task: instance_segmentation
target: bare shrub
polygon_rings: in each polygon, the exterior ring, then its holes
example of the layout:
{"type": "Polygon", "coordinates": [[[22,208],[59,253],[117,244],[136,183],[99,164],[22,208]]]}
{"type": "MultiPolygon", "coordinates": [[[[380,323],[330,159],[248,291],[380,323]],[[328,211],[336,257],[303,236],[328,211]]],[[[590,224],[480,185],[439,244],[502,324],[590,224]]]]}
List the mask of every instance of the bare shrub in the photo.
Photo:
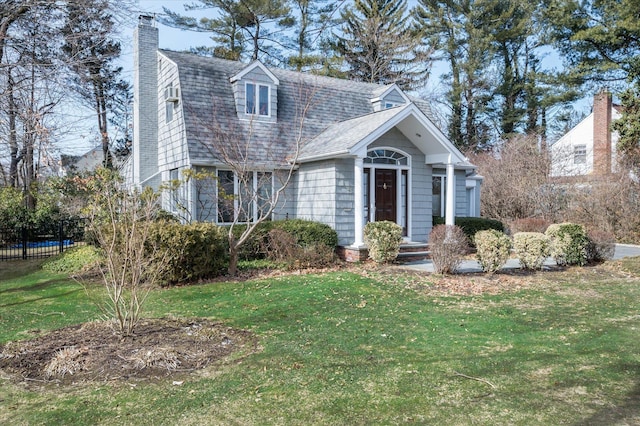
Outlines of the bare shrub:
{"type": "Polygon", "coordinates": [[[297,238],[292,235],[288,232],[277,228],[268,232],[265,243],[264,250],[268,259],[274,261],[279,261],[290,262],[294,259],[298,258],[301,247],[298,245],[297,238]]]}
{"type": "Polygon", "coordinates": [[[326,267],[335,263],[336,259],[335,249],[332,247],[322,242],[318,242],[307,245],[303,247],[298,244],[297,238],[283,229],[275,228],[268,232],[264,249],[268,259],[279,262],[286,262],[290,268],[303,268],[326,267]]]}
{"type": "Polygon", "coordinates": [[[566,220],[582,224],[588,229],[595,229],[612,233],[618,242],[635,243],[640,242],[640,192],[640,182],[635,181],[625,174],[610,175],[606,181],[594,181],[587,184],[573,185],[570,190],[573,196],[566,213],[566,220]]]}
{"type": "Polygon", "coordinates": [[[451,225],[437,225],[432,230],[429,236],[429,245],[431,258],[433,262],[435,272],[441,274],[454,273],[457,268],[468,251],[469,247],[468,239],[464,231],[459,226],[451,225]]]}
{"type": "Polygon", "coordinates": [[[589,241],[587,245],[587,262],[598,262],[612,259],[615,252],[615,238],[613,234],[609,232],[598,230],[588,230],[587,235],[589,241]]]}
{"type": "Polygon", "coordinates": [[[531,232],[544,233],[550,224],[548,221],[542,218],[536,218],[532,217],[530,218],[524,218],[512,220],[509,224],[509,229],[512,235],[521,232],[531,232]]]}
{"type": "Polygon", "coordinates": [[[158,281],[167,266],[166,260],[151,237],[154,216],[158,209],[158,195],[148,188],[140,192],[128,192],[122,188],[122,179],[113,171],[106,169],[99,169],[90,185],[93,193],[87,212],[89,219],[89,229],[95,236],[105,259],[100,265],[100,273],[104,285],[105,295],[98,305],[120,335],[127,336],[132,334],[141,317],[144,304],[151,289],[158,281]]]}
{"type": "Polygon", "coordinates": [[[497,152],[468,153],[470,161],[478,166],[478,173],[483,176],[481,208],[482,216],[496,218],[506,222],[511,220],[536,216],[552,222],[556,221],[566,203],[565,194],[561,187],[554,183],[549,176],[550,162],[546,152],[539,150],[536,138],[532,137],[518,136],[505,142],[497,152]]]}

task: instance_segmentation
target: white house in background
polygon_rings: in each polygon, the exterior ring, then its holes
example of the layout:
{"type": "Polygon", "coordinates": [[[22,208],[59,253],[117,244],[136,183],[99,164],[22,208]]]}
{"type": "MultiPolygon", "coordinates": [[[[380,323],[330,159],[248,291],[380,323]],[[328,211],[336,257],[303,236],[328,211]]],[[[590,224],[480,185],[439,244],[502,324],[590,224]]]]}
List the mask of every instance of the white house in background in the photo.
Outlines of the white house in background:
{"type": "MultiPolygon", "coordinates": [[[[131,185],[158,187],[163,183],[178,178],[187,170],[207,171],[216,176],[212,189],[205,190],[192,182],[180,190],[181,208],[186,208],[190,220],[208,220],[223,225],[230,222],[238,213],[237,206],[223,195],[242,191],[240,180],[224,157],[224,153],[235,149],[228,141],[250,141],[251,146],[245,152],[246,173],[253,173],[255,190],[271,197],[278,173],[289,168],[291,155],[296,151],[296,139],[303,139],[293,178],[271,219],[300,218],[323,222],[336,230],[345,257],[355,259],[364,251],[363,228],[367,222],[389,220],[400,224],[407,242],[426,242],[435,216],[444,216],[451,225],[456,216],[479,216],[481,178],[476,175],[476,169],[433,123],[429,103],[406,94],[396,85],[380,85],[332,78],[267,67],[258,60],[249,64],[158,49],[158,33],[153,18],[142,16],[134,36],[134,135],[132,156],[123,169],[131,185]],[[272,185],[261,185],[265,178],[272,180],[272,185]]],[[[176,212],[176,196],[163,197],[163,208],[176,212]]],[[[256,203],[253,213],[261,208],[256,203]]]]}
{"type": "Polygon", "coordinates": [[[552,162],[551,173],[552,177],[590,177],[605,176],[617,171],[616,148],[618,140],[618,133],[611,130],[611,122],[621,117],[620,107],[612,103],[612,97],[610,93],[604,90],[594,95],[593,110],[589,115],[552,145],[550,149],[552,162]]]}

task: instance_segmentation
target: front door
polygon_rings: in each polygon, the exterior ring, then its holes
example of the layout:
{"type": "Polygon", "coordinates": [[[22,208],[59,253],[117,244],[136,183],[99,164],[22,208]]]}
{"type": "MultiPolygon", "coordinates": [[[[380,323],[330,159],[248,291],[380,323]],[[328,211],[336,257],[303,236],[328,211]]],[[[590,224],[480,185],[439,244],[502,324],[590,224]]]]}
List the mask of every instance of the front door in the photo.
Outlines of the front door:
{"type": "Polygon", "coordinates": [[[397,200],[397,171],[392,169],[381,169],[375,168],[375,221],[389,221],[396,222],[397,216],[397,208],[396,204],[397,200]]]}

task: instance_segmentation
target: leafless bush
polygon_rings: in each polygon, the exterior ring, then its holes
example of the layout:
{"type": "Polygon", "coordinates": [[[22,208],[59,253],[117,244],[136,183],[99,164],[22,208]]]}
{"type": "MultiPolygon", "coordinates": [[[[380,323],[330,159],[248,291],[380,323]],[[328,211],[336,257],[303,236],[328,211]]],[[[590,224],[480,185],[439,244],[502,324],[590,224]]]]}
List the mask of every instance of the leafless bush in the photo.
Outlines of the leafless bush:
{"type": "Polygon", "coordinates": [[[481,212],[484,217],[491,217],[507,222],[516,219],[535,217],[539,217],[552,222],[557,220],[563,207],[566,203],[565,194],[561,187],[554,183],[549,176],[550,162],[547,154],[539,149],[535,138],[519,136],[505,142],[499,151],[495,152],[469,153],[471,162],[477,165],[479,173],[484,177],[482,188],[481,212]]]}
{"type": "Polygon", "coordinates": [[[550,224],[548,221],[542,218],[523,218],[521,219],[515,219],[509,223],[509,228],[511,235],[521,232],[533,232],[544,233],[550,224]]]}
{"type": "Polygon", "coordinates": [[[573,195],[571,202],[568,206],[566,213],[566,220],[584,225],[586,229],[604,231],[613,235],[618,242],[625,242],[634,243],[640,242],[640,196],[640,183],[636,182],[624,173],[616,176],[612,175],[607,180],[595,181],[578,185],[572,185],[569,190],[573,195]]]}
{"type": "Polygon", "coordinates": [[[267,258],[273,261],[279,261],[290,262],[298,257],[302,249],[298,244],[297,239],[289,233],[281,229],[276,228],[269,231],[264,248],[267,258]]]}
{"type": "Polygon", "coordinates": [[[267,236],[266,244],[264,248],[268,259],[286,263],[291,267],[303,268],[326,267],[332,265],[336,260],[334,248],[320,242],[304,247],[299,245],[296,238],[288,232],[277,228],[270,231],[267,236]]]}
{"type": "Polygon", "coordinates": [[[467,237],[463,230],[459,226],[449,225],[437,225],[432,230],[429,237],[429,243],[431,258],[433,262],[435,272],[441,274],[454,273],[461,262],[464,255],[468,252],[469,246],[467,237]]]}
{"type": "Polygon", "coordinates": [[[587,261],[594,262],[609,260],[613,258],[615,251],[615,236],[609,232],[594,229],[587,232],[587,234],[589,241],[587,245],[587,261]]]}

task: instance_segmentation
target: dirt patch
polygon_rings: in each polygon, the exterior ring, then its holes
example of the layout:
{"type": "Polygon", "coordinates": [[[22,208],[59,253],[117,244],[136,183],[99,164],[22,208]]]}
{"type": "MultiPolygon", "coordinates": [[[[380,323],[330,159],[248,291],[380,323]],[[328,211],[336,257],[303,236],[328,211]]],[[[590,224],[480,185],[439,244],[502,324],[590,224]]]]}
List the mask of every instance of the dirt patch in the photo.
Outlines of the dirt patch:
{"type": "Polygon", "coordinates": [[[209,365],[245,356],[258,350],[257,338],[251,332],[231,328],[219,323],[203,319],[145,319],[135,328],[135,336],[121,338],[107,322],[93,322],[56,330],[33,340],[10,342],[0,348],[0,369],[15,381],[30,384],[53,383],[67,385],[82,382],[156,380],[170,377],[174,379],[209,365]]]}

